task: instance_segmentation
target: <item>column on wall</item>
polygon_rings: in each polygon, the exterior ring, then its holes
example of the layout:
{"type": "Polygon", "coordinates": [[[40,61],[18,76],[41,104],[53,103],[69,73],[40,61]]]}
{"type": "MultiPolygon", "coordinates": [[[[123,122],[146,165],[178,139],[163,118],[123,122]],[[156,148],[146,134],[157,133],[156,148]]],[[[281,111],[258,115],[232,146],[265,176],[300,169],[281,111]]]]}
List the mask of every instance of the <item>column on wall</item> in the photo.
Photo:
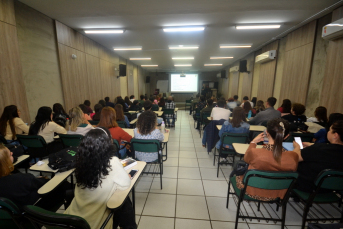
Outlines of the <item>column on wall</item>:
{"type": "MultiPolygon", "coordinates": [[[[258,90],[260,70],[260,64],[255,64],[254,62],[253,75],[252,82],[251,97],[257,97],[257,92],[258,90]]],[[[262,52],[262,50],[258,50],[252,54],[254,54],[254,59],[255,61],[256,56],[261,54],[262,52]]]]}
{"type": "Polygon", "coordinates": [[[285,51],[287,38],[285,37],[281,39],[280,38],[279,44],[276,61],[277,61],[275,77],[274,86],[273,95],[277,100],[275,107],[278,107],[282,105],[282,101],[280,101],[280,93],[282,81],[283,73],[285,58],[285,51]]]}

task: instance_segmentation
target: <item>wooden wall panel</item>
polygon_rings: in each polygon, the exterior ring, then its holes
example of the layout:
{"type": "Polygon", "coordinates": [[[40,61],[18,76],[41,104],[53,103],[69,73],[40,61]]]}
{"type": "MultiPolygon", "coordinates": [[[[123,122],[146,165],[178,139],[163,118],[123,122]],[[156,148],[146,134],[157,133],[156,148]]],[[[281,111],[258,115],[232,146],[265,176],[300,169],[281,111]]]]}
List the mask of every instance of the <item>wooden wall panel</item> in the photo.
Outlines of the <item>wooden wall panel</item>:
{"type": "MultiPolygon", "coordinates": [[[[328,111],[328,114],[336,112],[343,113],[343,99],[342,101],[343,93],[342,87],[343,81],[343,67],[342,63],[343,57],[343,37],[329,42],[329,44],[326,59],[326,66],[325,70],[322,90],[321,95],[320,104],[326,107],[328,111]]],[[[332,12],[332,21],[335,21],[343,17],[343,7],[341,7],[332,12]]]]}
{"type": "Polygon", "coordinates": [[[134,90],[134,75],[133,77],[134,69],[133,71],[134,67],[134,66],[131,62],[127,62],[127,68],[126,72],[127,78],[127,86],[128,90],[127,94],[129,95],[133,95],[135,91],[134,90]]]}
{"type": "Polygon", "coordinates": [[[138,66],[136,65],[134,65],[133,72],[133,77],[134,93],[135,97],[138,97],[139,93],[139,88],[138,73],[138,66]]]}
{"type": "Polygon", "coordinates": [[[252,72],[248,73],[243,73],[242,72],[241,77],[243,77],[242,86],[242,96],[248,96],[250,100],[251,99],[251,95],[252,81],[252,72]]]}
{"type": "Polygon", "coordinates": [[[239,72],[232,72],[234,73],[230,73],[229,90],[229,97],[233,97],[234,95],[238,95],[239,78],[239,72]]]}
{"type": "MultiPolygon", "coordinates": [[[[266,101],[268,97],[269,97],[273,96],[274,85],[276,69],[276,64],[277,62],[278,61],[274,60],[263,64],[260,64],[260,70],[258,84],[257,99],[260,100],[266,101]]],[[[279,39],[267,45],[262,48],[262,53],[271,50],[278,50],[279,43],[279,39]]]]}
{"type": "Polygon", "coordinates": [[[0,21],[13,25],[16,25],[15,14],[13,0],[0,0],[0,21]]]}
{"type": "Polygon", "coordinates": [[[84,102],[85,99],[89,99],[90,94],[88,90],[87,80],[85,77],[87,76],[86,71],[87,68],[86,63],[86,54],[80,51],[61,44],[58,45],[59,50],[59,54],[61,74],[63,90],[66,110],[68,110],[84,102]],[[77,55],[77,59],[72,59],[71,54],[77,55]]]}
{"type": "Polygon", "coordinates": [[[21,117],[24,121],[29,122],[29,112],[27,104],[27,100],[24,82],[22,74],[22,66],[20,61],[20,57],[17,36],[17,31],[15,26],[2,22],[0,22],[0,112],[2,113],[4,107],[10,105],[16,105],[21,111],[21,117]]]}
{"type": "Polygon", "coordinates": [[[316,28],[316,20],[315,20],[311,22],[294,31],[287,35],[287,41],[286,48],[286,52],[304,45],[315,42],[314,41],[315,34],[316,28]]]}
{"type": "Polygon", "coordinates": [[[95,57],[88,54],[86,54],[86,61],[87,81],[87,86],[88,90],[90,98],[89,99],[91,103],[91,108],[93,109],[95,104],[97,104],[100,99],[104,99],[104,97],[102,93],[102,82],[98,79],[100,79],[100,59],[95,57]]]}
{"type": "Polygon", "coordinates": [[[84,36],[78,32],[63,24],[57,21],[55,21],[56,25],[57,40],[59,44],[60,43],[73,48],[84,52],[85,51],[84,44],[84,36]]]}
{"type": "Polygon", "coordinates": [[[84,43],[85,53],[89,54],[93,56],[99,57],[99,47],[98,49],[99,45],[96,42],[86,37],[84,37],[84,43]]]}

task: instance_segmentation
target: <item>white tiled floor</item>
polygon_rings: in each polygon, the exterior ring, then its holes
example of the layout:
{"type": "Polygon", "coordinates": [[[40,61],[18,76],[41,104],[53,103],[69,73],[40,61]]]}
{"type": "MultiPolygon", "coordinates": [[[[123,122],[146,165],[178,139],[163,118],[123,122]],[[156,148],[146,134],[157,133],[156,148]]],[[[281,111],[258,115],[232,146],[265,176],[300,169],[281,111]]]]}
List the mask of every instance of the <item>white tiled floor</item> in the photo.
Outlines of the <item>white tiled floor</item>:
{"type": "MultiPolygon", "coordinates": [[[[175,129],[171,129],[168,147],[168,160],[164,163],[163,186],[163,190],[160,190],[160,181],[159,176],[143,175],[138,182],[136,186],[136,214],[139,219],[137,222],[139,229],[152,229],[156,228],[177,229],[215,229],[234,228],[235,223],[236,207],[234,200],[230,198],[229,208],[226,210],[226,199],[228,184],[228,178],[231,171],[231,166],[221,166],[219,173],[219,177],[217,179],[217,167],[213,165],[213,153],[208,154],[201,144],[201,139],[198,131],[194,129],[194,124],[193,117],[184,111],[179,110],[175,129]]],[[[265,228],[269,229],[280,228],[280,224],[276,224],[264,221],[258,222],[254,220],[247,222],[240,220],[238,227],[242,229],[252,228],[265,228]]],[[[290,228],[300,228],[301,217],[288,205],[286,225],[290,225],[290,228]]]]}

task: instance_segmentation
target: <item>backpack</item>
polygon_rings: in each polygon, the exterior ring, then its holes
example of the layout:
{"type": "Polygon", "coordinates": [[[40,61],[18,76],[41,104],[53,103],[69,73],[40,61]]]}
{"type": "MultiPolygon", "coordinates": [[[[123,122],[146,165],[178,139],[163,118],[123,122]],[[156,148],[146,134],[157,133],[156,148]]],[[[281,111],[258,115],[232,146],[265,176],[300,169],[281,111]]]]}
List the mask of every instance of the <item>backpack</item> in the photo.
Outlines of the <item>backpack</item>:
{"type": "Polygon", "coordinates": [[[56,170],[58,170],[58,172],[64,172],[74,168],[75,166],[75,162],[76,158],[75,156],[77,152],[77,147],[70,147],[61,150],[55,153],[49,155],[48,161],[49,161],[48,165],[51,169],[56,170]]]}
{"type": "Polygon", "coordinates": [[[63,127],[65,127],[67,122],[67,118],[66,116],[62,114],[57,114],[59,115],[56,115],[53,119],[54,122],[63,127]]]}

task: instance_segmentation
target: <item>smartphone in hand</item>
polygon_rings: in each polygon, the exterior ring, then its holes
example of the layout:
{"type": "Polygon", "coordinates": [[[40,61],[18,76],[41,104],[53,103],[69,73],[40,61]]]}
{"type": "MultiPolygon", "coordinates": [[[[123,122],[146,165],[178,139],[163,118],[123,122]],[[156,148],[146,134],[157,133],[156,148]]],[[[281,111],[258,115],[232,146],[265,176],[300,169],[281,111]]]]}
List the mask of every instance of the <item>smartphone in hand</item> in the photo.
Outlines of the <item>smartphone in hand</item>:
{"type": "Polygon", "coordinates": [[[300,145],[300,149],[303,149],[303,146],[302,141],[300,137],[294,137],[295,142],[296,142],[300,145]]]}

